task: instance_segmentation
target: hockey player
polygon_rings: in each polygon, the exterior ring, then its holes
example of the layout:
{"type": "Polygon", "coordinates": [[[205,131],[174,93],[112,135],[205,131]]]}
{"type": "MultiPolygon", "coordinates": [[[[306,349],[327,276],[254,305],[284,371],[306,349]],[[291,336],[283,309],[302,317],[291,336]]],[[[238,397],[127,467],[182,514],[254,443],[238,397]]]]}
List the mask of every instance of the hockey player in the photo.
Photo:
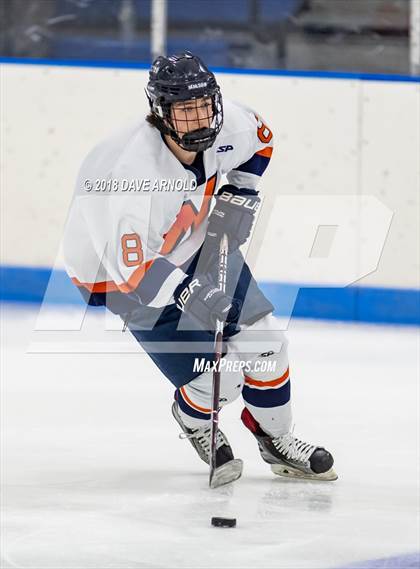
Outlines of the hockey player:
{"type": "MultiPolygon", "coordinates": [[[[133,335],[176,389],[172,412],[182,431],[181,437],[188,439],[204,462],[209,462],[213,343],[216,318],[224,322],[225,353],[222,362],[220,405],[226,405],[242,394],[245,406],[241,416],[243,423],[256,438],[261,455],[275,474],[313,479],[334,480],[333,458],[325,448],[298,440],[292,432],[289,365],[286,339],[272,314],[274,308],[258,287],[239,249],[249,239],[260,200],[257,186],[269,162],[273,148],[273,133],[258,115],[240,104],[223,99],[214,75],[196,55],[186,52],[170,57],[158,57],[152,65],[146,90],[151,114],[131,128],[99,144],[87,157],[81,168],[66,231],[64,247],[67,271],[89,305],[103,305],[121,316],[133,335]],[[223,234],[228,235],[229,249],[226,294],[217,287],[217,266],[219,243],[223,234]],[[224,174],[228,183],[218,187],[224,174]]],[[[242,462],[235,460],[227,436],[219,429],[217,444],[217,469],[220,483],[229,482],[241,476],[242,462]]]]}

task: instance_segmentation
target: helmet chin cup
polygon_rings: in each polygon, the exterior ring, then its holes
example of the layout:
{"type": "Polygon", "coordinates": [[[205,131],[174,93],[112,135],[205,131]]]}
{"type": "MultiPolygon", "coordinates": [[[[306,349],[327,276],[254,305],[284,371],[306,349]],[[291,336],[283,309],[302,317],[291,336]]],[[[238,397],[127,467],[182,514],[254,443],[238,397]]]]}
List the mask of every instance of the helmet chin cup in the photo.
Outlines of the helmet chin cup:
{"type": "Polygon", "coordinates": [[[215,129],[211,128],[202,128],[186,133],[181,137],[179,137],[176,141],[180,147],[187,151],[198,152],[203,151],[211,147],[216,139],[217,133],[215,129]]]}

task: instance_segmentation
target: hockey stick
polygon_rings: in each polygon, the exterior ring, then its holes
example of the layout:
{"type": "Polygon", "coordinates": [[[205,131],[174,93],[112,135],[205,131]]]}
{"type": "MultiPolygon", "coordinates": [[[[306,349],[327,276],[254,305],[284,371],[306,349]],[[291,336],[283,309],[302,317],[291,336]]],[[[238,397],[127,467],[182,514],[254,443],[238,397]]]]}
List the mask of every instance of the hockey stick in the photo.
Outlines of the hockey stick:
{"type": "MultiPolygon", "coordinates": [[[[215,365],[213,373],[212,405],[211,412],[211,432],[210,467],[209,486],[213,487],[213,481],[216,468],[217,435],[218,429],[219,402],[220,394],[220,386],[221,378],[220,365],[223,349],[223,337],[224,321],[217,320],[216,324],[215,339],[214,345],[215,345],[214,353],[215,365]]],[[[218,283],[219,289],[225,293],[226,289],[227,262],[228,250],[228,237],[224,234],[220,242],[219,252],[218,283]]]]}

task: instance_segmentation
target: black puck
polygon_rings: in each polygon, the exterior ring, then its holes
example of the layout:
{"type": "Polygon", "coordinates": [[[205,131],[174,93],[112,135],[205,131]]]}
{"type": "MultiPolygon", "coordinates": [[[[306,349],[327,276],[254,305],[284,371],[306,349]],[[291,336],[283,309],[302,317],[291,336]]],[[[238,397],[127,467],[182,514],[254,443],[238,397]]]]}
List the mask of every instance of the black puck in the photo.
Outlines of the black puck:
{"type": "Polygon", "coordinates": [[[236,519],[234,518],[213,517],[212,517],[211,522],[212,525],[216,527],[224,527],[228,528],[235,527],[236,525],[236,519]]]}

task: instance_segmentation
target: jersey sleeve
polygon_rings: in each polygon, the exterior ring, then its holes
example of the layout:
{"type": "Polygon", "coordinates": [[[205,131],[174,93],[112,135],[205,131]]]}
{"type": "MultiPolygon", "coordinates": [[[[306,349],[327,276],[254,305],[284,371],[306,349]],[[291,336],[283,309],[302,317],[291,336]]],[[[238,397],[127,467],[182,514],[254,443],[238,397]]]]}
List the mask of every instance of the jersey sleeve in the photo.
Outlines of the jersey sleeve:
{"type": "Polygon", "coordinates": [[[249,128],[246,133],[248,140],[244,154],[240,163],[227,173],[228,182],[240,188],[256,189],[261,177],[265,171],[270,161],[273,150],[273,133],[263,120],[263,119],[247,108],[249,128]]]}
{"type": "Polygon", "coordinates": [[[162,307],[173,301],[173,292],[186,275],[181,269],[169,261],[161,252],[163,240],[159,233],[159,211],[153,211],[152,195],[116,196],[91,196],[81,199],[79,207],[87,227],[87,230],[100,263],[105,279],[96,276],[92,282],[77,282],[78,286],[83,286],[91,292],[118,292],[138,297],[139,303],[153,307],[162,307]]]}

